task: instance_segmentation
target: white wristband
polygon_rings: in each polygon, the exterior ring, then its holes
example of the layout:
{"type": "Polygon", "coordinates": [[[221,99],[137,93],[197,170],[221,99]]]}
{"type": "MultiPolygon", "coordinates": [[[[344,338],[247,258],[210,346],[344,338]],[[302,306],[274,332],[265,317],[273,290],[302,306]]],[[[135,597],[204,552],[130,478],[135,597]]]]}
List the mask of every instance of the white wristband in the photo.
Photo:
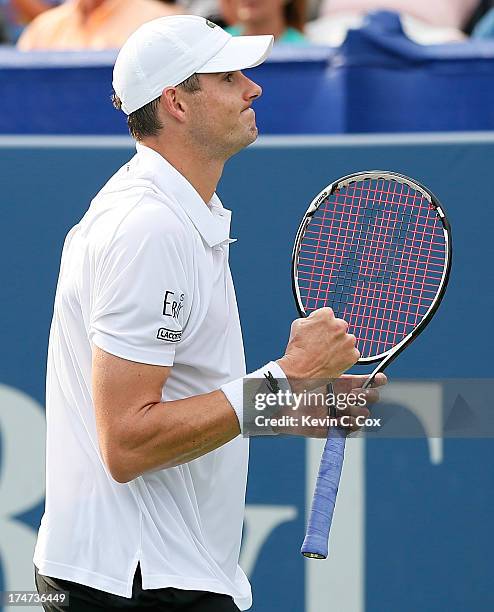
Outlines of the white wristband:
{"type": "MultiPolygon", "coordinates": [[[[244,433],[244,383],[245,379],[266,379],[266,389],[271,393],[277,393],[279,390],[284,391],[291,391],[288,380],[283,370],[276,362],[272,361],[265,365],[261,368],[243,377],[222,385],[221,389],[226,396],[237,416],[239,422],[241,433],[244,433]]],[[[273,431],[270,435],[275,435],[273,431]]]]}

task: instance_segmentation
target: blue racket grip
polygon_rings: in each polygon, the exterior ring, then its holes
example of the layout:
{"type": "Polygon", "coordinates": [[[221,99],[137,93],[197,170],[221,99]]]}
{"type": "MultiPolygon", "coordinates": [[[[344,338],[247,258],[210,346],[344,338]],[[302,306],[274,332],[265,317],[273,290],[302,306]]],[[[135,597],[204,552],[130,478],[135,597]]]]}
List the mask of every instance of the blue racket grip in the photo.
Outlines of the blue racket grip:
{"type": "Polygon", "coordinates": [[[319,469],[314,495],[305,537],[301,550],[302,555],[310,558],[323,559],[327,558],[328,552],[328,542],[343,463],[346,438],[346,432],[340,428],[335,428],[330,430],[325,446],[319,469]]]}

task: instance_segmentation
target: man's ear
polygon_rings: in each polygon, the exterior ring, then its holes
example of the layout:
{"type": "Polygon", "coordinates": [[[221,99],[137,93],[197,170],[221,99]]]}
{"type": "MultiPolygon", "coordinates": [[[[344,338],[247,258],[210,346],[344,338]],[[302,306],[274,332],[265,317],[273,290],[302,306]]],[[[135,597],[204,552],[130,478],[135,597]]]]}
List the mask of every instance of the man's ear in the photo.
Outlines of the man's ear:
{"type": "Polygon", "coordinates": [[[163,92],[161,98],[162,103],[167,113],[182,123],[185,119],[185,115],[187,109],[187,105],[184,94],[178,87],[167,87],[163,92]]]}

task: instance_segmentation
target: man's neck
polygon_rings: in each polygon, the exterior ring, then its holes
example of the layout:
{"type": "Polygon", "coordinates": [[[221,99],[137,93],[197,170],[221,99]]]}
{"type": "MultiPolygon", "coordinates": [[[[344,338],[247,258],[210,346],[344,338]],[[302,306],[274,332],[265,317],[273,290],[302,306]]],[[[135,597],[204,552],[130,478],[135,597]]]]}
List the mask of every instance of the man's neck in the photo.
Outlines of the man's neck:
{"type": "Polygon", "coordinates": [[[206,204],[210,202],[223,172],[224,162],[208,159],[201,155],[199,151],[183,148],[179,146],[169,146],[157,141],[156,139],[147,139],[141,143],[154,150],[170,163],[176,170],[182,174],[195,189],[206,204]]]}

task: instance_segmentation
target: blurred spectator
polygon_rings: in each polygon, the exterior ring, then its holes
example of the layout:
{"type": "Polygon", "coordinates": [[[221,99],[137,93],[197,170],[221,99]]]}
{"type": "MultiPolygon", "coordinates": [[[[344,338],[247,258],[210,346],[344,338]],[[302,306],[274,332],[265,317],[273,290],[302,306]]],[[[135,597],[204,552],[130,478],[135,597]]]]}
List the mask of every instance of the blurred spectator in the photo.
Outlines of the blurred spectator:
{"type": "Polygon", "coordinates": [[[10,42],[15,42],[18,38],[25,24],[41,11],[60,3],[63,0],[0,0],[0,16],[6,32],[7,38],[10,42]]]}
{"type": "Polygon", "coordinates": [[[479,3],[479,0],[363,0],[323,0],[320,9],[320,16],[331,15],[338,13],[367,13],[373,10],[384,9],[404,13],[437,27],[449,27],[459,29],[465,24],[479,3]]]}
{"type": "Polygon", "coordinates": [[[4,44],[9,42],[9,38],[7,34],[6,22],[3,11],[2,12],[2,8],[0,5],[0,44],[4,44]]]}
{"type": "Polygon", "coordinates": [[[227,29],[232,35],[246,35],[273,34],[277,42],[298,43],[306,44],[306,39],[303,33],[305,22],[306,0],[227,0],[227,7],[232,9],[232,15],[235,19],[235,24],[227,29]]]}
{"type": "Polygon", "coordinates": [[[236,0],[219,0],[219,4],[220,12],[225,23],[225,25],[234,26],[237,20],[237,11],[236,0]]]}
{"type": "Polygon", "coordinates": [[[313,42],[338,45],[343,41],[347,30],[352,27],[359,27],[368,11],[388,10],[400,13],[404,29],[408,36],[417,42],[424,44],[429,44],[462,40],[465,36],[462,31],[480,3],[480,0],[322,0],[319,19],[309,24],[306,30],[308,36],[313,42]]]}
{"type": "Polygon", "coordinates": [[[494,5],[494,0],[480,0],[480,1],[476,9],[471,16],[469,20],[465,25],[463,29],[468,35],[471,35],[477,24],[484,16],[494,5]]]}
{"type": "MultiPolygon", "coordinates": [[[[223,25],[232,24],[231,15],[236,13],[231,10],[232,0],[177,0],[177,4],[185,8],[188,13],[194,14],[214,19],[216,19],[217,24],[221,21],[223,25]]],[[[307,14],[311,19],[315,19],[319,14],[319,7],[322,0],[307,0],[307,14]]]]}
{"type": "Polygon", "coordinates": [[[494,8],[491,8],[482,18],[476,25],[473,30],[472,35],[473,38],[490,39],[494,38],[494,8]]]}
{"type": "Polygon", "coordinates": [[[307,19],[311,19],[309,20],[316,19],[320,14],[320,10],[321,0],[308,0],[307,7],[307,19]]]}
{"type": "Polygon", "coordinates": [[[232,23],[228,18],[228,9],[223,13],[221,0],[177,0],[176,5],[182,8],[184,13],[188,13],[201,16],[209,19],[224,28],[232,23]]]}
{"type": "MultiPolygon", "coordinates": [[[[211,19],[223,27],[229,25],[233,25],[236,20],[235,15],[235,10],[232,6],[233,0],[177,0],[177,4],[185,8],[188,13],[194,14],[206,17],[211,19]]],[[[321,0],[307,0],[307,14],[309,18],[314,19],[318,16],[321,0]]]]}
{"type": "Polygon", "coordinates": [[[61,0],[58,1],[54,0],[10,0],[10,3],[13,9],[19,23],[28,23],[33,19],[43,12],[51,8],[55,5],[61,3],[61,0]]]}
{"type": "Polygon", "coordinates": [[[43,12],[28,25],[19,39],[17,47],[21,50],[66,50],[119,48],[132,32],[144,23],[153,19],[183,11],[174,6],[157,0],[69,0],[61,5],[43,12]]]}
{"type": "Polygon", "coordinates": [[[220,14],[220,12],[218,0],[177,0],[176,4],[179,6],[184,8],[186,13],[207,17],[215,16],[220,14]]]}

